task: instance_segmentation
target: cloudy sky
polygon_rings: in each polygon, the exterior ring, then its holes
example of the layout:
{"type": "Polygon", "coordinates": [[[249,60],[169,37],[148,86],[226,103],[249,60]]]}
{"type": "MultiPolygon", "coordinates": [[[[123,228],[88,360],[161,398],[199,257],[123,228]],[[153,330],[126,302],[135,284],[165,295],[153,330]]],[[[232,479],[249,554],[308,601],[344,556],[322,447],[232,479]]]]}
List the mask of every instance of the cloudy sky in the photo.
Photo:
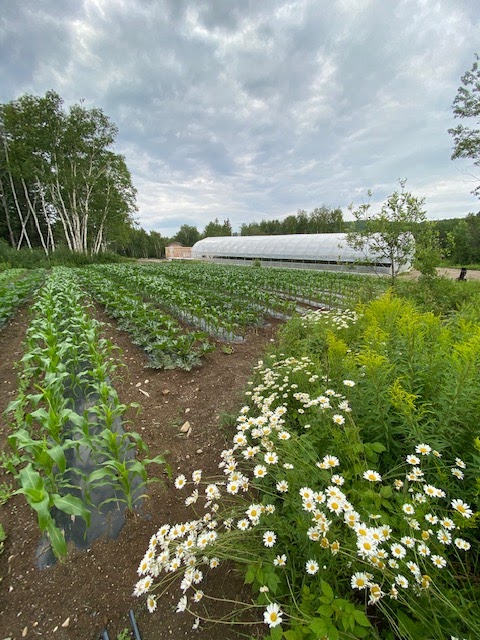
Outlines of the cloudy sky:
{"type": "Polygon", "coordinates": [[[100,107],[119,128],[116,150],[124,154],[138,192],[139,220],[142,227],[171,237],[183,223],[196,225],[201,232],[209,220],[229,218],[236,231],[241,223],[268,218],[282,218],[302,208],[310,211],[321,204],[346,210],[348,203],[361,204],[371,188],[374,203],[380,203],[398,187],[398,178],[406,178],[409,191],[426,198],[428,218],[462,217],[480,207],[470,192],[476,185],[471,161],[451,161],[452,140],[446,129],[455,125],[451,106],[463,73],[472,66],[475,51],[480,53],[480,8],[478,0],[3,0],[0,18],[0,103],[12,100],[27,92],[42,96],[49,88],[58,92],[68,105],[84,99],[86,106],[100,107]]]}

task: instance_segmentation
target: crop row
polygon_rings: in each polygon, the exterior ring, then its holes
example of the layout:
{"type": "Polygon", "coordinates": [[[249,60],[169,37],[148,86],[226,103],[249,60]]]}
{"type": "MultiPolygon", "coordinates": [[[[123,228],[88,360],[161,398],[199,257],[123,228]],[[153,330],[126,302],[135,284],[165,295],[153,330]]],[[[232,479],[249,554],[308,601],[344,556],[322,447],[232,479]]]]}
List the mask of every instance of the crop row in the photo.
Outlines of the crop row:
{"type": "Polygon", "coordinates": [[[213,336],[228,340],[233,340],[244,333],[246,327],[259,325],[263,323],[264,308],[251,302],[247,304],[237,296],[221,290],[203,287],[199,288],[195,282],[191,282],[187,279],[173,279],[163,272],[140,265],[109,265],[101,271],[117,283],[126,283],[137,291],[141,291],[156,304],[187,324],[206,331],[213,336]]]}
{"type": "MultiPolygon", "coordinates": [[[[131,509],[147,480],[146,467],[150,460],[138,461],[134,455],[135,449],[146,450],[140,435],[123,431],[122,420],[129,406],[121,403],[111,381],[116,367],[111,357],[113,347],[101,334],[101,325],[89,315],[84,305],[83,292],[77,284],[73,273],[66,268],[56,268],[49,275],[45,284],[38,293],[32,308],[33,315],[26,336],[25,351],[20,363],[17,397],[6,410],[11,415],[13,432],[7,440],[14,453],[9,469],[16,477],[22,494],[37,514],[40,529],[48,535],[54,554],[62,557],[67,551],[64,531],[67,526],[59,525],[58,513],[67,515],[66,523],[83,519],[85,536],[92,518],[111,506],[118,509],[120,502],[131,509]]],[[[164,463],[163,458],[157,457],[153,462],[164,463]]]]}
{"type": "Polygon", "coordinates": [[[255,302],[266,308],[281,310],[288,316],[292,311],[292,301],[314,306],[335,307],[340,308],[352,305],[352,301],[362,296],[367,299],[385,291],[389,282],[384,278],[374,276],[323,271],[263,268],[190,262],[171,262],[149,266],[149,270],[154,273],[159,273],[180,284],[187,282],[203,292],[214,290],[247,302],[255,302]]]}
{"type": "Polygon", "coordinates": [[[156,306],[135,293],[138,289],[134,283],[121,284],[108,278],[104,267],[97,269],[77,270],[79,280],[88,292],[105,307],[106,313],[117,320],[118,327],[128,332],[133,342],[141,347],[148,353],[150,366],[167,369],[180,368],[188,370],[200,364],[202,355],[212,348],[207,339],[207,333],[195,331],[185,331],[173,317],[164,313],[156,306]]]}
{"type": "Polygon", "coordinates": [[[11,269],[0,274],[0,330],[14,314],[19,307],[23,304],[44,279],[45,275],[43,270],[37,270],[26,272],[20,269],[11,269]]]}

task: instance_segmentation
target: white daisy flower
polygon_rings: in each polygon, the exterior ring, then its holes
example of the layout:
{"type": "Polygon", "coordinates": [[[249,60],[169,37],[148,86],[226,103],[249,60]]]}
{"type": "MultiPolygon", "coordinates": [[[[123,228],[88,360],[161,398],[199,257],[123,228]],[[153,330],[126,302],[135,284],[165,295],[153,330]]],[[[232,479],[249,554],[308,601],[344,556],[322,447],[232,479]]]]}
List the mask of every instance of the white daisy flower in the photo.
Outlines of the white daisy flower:
{"type": "Polygon", "coordinates": [[[469,505],[462,500],[458,499],[454,499],[451,503],[452,508],[459,512],[462,516],[466,518],[470,518],[473,514],[473,512],[469,505]]]}
{"type": "Polygon", "coordinates": [[[186,483],[186,477],[182,474],[180,474],[175,480],[174,484],[177,489],[180,489],[184,487],[186,483]]]}
{"type": "Polygon", "coordinates": [[[318,572],[319,568],[318,564],[315,560],[311,559],[306,562],[306,563],[305,567],[306,571],[309,575],[314,575],[318,572]]]}
{"type": "Polygon", "coordinates": [[[278,604],[274,603],[270,603],[267,607],[264,613],[264,623],[269,625],[269,628],[273,628],[282,623],[282,617],[283,613],[278,604]]]}
{"type": "Polygon", "coordinates": [[[263,535],[263,542],[266,547],[273,547],[276,541],[277,536],[276,535],[273,531],[266,531],[263,535]]]}

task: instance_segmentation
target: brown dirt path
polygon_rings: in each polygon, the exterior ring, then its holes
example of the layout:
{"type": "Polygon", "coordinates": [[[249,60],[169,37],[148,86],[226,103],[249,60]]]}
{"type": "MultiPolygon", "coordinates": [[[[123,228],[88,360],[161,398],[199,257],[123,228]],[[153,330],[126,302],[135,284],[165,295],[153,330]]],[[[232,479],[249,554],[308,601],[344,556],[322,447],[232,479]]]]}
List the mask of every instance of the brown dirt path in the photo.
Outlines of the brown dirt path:
{"type": "MultiPolygon", "coordinates": [[[[437,270],[437,275],[451,279],[457,279],[460,273],[460,268],[450,268],[439,267],[437,270]]],[[[467,270],[466,279],[469,280],[480,280],[480,270],[475,270],[467,270]]],[[[407,273],[401,275],[401,277],[412,278],[418,278],[420,272],[416,270],[412,270],[407,273]]]]}

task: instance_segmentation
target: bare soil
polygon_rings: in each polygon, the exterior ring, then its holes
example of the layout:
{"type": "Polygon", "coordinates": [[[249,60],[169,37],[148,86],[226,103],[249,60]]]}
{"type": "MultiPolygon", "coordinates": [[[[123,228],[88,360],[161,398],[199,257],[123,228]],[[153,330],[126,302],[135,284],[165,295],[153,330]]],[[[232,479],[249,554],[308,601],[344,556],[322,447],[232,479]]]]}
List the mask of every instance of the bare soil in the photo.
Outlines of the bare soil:
{"type": "MultiPolygon", "coordinates": [[[[241,628],[223,624],[204,623],[198,631],[192,631],[193,618],[187,613],[175,614],[175,608],[181,594],[177,586],[163,596],[155,613],[150,615],[140,600],[131,596],[137,578],[137,567],[147,548],[151,535],[165,522],[182,522],[190,517],[174,484],[166,479],[163,484],[156,483],[149,486],[149,499],[144,502],[139,513],[129,517],[117,540],[98,539],[87,551],[70,549],[67,560],[44,569],[37,568],[35,553],[40,537],[36,518],[21,495],[15,495],[0,507],[0,520],[7,534],[4,553],[0,555],[0,639],[44,638],[63,640],[86,640],[99,638],[106,627],[112,640],[125,628],[129,628],[128,611],[133,608],[143,640],[180,639],[195,637],[201,640],[224,640],[260,635],[259,627],[241,628]]],[[[231,441],[232,427],[226,426],[225,414],[235,414],[242,402],[242,397],[253,367],[275,334],[275,321],[249,334],[244,343],[233,345],[234,353],[224,353],[220,346],[205,358],[203,366],[193,371],[159,371],[145,367],[147,360],[143,352],[131,343],[126,333],[117,330],[113,324],[105,325],[105,335],[121,348],[118,358],[122,364],[115,386],[123,403],[137,402],[142,406],[139,413],[131,411],[126,429],[139,432],[149,447],[151,456],[165,452],[175,476],[178,472],[189,473],[201,467],[207,476],[218,474],[219,453],[231,441]],[[192,431],[188,437],[179,428],[188,420],[192,431]]],[[[22,343],[28,323],[28,309],[23,309],[0,333],[0,413],[16,395],[16,364],[22,355],[22,343]]],[[[205,592],[217,596],[248,598],[248,591],[244,593],[243,580],[233,569],[227,567],[210,572],[205,581],[205,592]]],[[[6,417],[0,418],[0,448],[6,451],[9,428],[6,417]]],[[[0,469],[0,482],[12,483],[12,478],[0,469]]],[[[226,613],[218,605],[215,614],[220,617],[226,613]]],[[[110,322],[99,310],[100,320],[110,322]]]]}

